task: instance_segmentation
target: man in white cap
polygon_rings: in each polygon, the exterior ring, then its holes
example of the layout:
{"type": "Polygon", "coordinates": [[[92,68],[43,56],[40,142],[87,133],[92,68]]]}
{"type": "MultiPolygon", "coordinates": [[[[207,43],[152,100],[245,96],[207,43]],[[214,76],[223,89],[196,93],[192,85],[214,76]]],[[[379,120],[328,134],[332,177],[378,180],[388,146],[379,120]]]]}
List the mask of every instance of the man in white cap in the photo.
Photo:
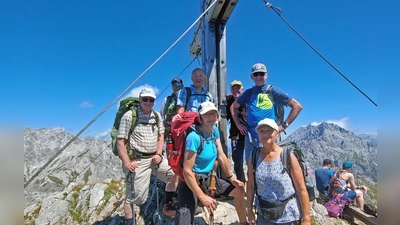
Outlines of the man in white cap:
{"type": "Polygon", "coordinates": [[[147,200],[151,174],[154,174],[153,169],[157,164],[159,167],[156,171],[159,178],[167,184],[165,190],[168,191],[175,191],[174,185],[169,182],[169,178],[174,175],[167,162],[162,155],[164,142],[164,127],[159,113],[152,109],[156,99],[156,95],[153,89],[149,88],[145,88],[141,90],[139,97],[140,101],[140,105],[137,110],[137,125],[132,129],[132,110],[127,111],[122,117],[117,138],[117,145],[119,156],[122,161],[123,170],[125,174],[126,190],[126,198],[124,206],[125,218],[125,224],[129,225],[133,224],[134,209],[132,207],[132,201],[138,205],[142,204],[147,200]],[[134,188],[134,197],[132,194],[132,177],[134,188]],[[129,150],[133,154],[128,154],[129,150]]]}
{"type": "Polygon", "coordinates": [[[258,122],[265,118],[269,118],[276,121],[277,116],[285,116],[283,115],[277,115],[275,112],[279,105],[288,106],[292,109],[286,119],[282,118],[283,122],[277,121],[279,130],[280,133],[285,130],[295,119],[303,108],[299,102],[275,86],[271,86],[267,85],[266,81],[268,74],[266,66],[261,63],[257,63],[252,66],[250,77],[256,85],[251,88],[247,89],[242,95],[237,98],[230,108],[232,116],[241,134],[246,135],[245,142],[245,148],[246,160],[248,160],[251,151],[256,148],[259,147],[260,143],[255,127],[257,126],[258,122]],[[247,126],[241,123],[237,111],[239,107],[247,105],[248,110],[247,117],[247,126]]]}

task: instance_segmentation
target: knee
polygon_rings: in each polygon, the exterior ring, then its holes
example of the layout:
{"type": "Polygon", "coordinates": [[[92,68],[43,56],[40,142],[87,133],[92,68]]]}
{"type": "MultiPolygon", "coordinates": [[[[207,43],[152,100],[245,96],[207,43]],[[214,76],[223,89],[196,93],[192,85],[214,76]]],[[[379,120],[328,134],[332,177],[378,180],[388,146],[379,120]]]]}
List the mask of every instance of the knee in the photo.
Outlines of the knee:
{"type": "Polygon", "coordinates": [[[357,193],[357,197],[363,197],[363,192],[358,190],[355,192],[357,193]]]}

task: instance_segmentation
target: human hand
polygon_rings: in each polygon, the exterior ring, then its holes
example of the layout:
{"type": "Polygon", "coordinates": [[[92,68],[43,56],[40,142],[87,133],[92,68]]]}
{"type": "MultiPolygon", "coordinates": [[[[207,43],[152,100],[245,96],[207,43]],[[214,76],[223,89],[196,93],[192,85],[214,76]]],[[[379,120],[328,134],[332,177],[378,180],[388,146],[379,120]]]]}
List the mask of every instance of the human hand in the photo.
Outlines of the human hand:
{"type": "Polygon", "coordinates": [[[242,135],[245,135],[247,131],[247,128],[244,124],[240,123],[238,124],[236,124],[238,129],[242,135]]]}
{"type": "Polygon", "coordinates": [[[363,191],[368,192],[369,189],[367,189],[369,188],[364,185],[362,185],[358,187],[360,188],[358,189],[365,190],[363,191]]]}
{"type": "Polygon", "coordinates": [[[125,163],[124,164],[124,165],[129,171],[134,172],[135,172],[135,169],[139,167],[138,166],[136,162],[134,161],[130,161],[125,163]]]}
{"type": "Polygon", "coordinates": [[[157,165],[157,164],[161,163],[163,158],[160,154],[155,154],[157,155],[152,156],[152,159],[153,163],[157,165]]]}
{"type": "Polygon", "coordinates": [[[250,209],[252,208],[248,209],[248,214],[247,212],[248,216],[248,223],[251,225],[256,225],[256,221],[255,216],[252,209],[250,209]]]}
{"type": "Polygon", "coordinates": [[[208,213],[213,213],[216,208],[216,200],[207,195],[205,195],[199,198],[199,199],[202,203],[207,209],[210,212],[208,213]]]}
{"type": "Polygon", "coordinates": [[[231,183],[236,187],[244,187],[245,186],[243,182],[235,178],[232,178],[231,183]]]}
{"type": "Polygon", "coordinates": [[[172,123],[181,118],[181,115],[180,114],[176,114],[172,119],[172,123]]]}

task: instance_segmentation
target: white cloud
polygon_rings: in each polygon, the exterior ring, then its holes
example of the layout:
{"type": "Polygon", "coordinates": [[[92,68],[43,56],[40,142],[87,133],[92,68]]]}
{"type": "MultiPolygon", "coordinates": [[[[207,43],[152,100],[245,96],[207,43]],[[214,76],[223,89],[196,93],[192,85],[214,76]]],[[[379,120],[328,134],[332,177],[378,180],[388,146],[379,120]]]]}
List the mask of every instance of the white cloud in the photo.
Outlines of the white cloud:
{"type": "MultiPolygon", "coordinates": [[[[331,120],[323,121],[323,122],[332,123],[337,125],[345,129],[347,129],[347,126],[349,121],[349,117],[347,117],[337,120],[331,120]]],[[[322,122],[312,122],[311,125],[313,126],[317,126],[322,123],[322,122]]]]}
{"type": "Polygon", "coordinates": [[[91,108],[92,106],[92,104],[88,101],[83,101],[79,106],[79,107],[84,108],[91,108]]]}
{"type": "Polygon", "coordinates": [[[105,131],[100,133],[95,134],[95,136],[94,137],[101,140],[109,140],[111,139],[110,136],[111,129],[109,129],[105,131]]]}

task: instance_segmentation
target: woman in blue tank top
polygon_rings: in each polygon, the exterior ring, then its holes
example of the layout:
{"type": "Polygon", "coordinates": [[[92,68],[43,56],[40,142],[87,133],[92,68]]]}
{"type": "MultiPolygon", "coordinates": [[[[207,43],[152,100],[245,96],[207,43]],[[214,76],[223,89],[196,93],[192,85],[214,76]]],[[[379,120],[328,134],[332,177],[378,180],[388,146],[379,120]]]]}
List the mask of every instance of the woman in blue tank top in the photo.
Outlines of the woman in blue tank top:
{"type": "Polygon", "coordinates": [[[184,180],[180,180],[178,186],[178,207],[175,219],[175,224],[184,225],[193,224],[195,211],[199,199],[209,212],[213,213],[216,209],[216,200],[211,197],[208,189],[209,185],[210,175],[213,171],[214,162],[217,160],[228,179],[222,179],[215,176],[216,184],[215,195],[230,196],[234,197],[234,203],[237,213],[240,225],[248,225],[246,218],[246,208],[244,197],[245,192],[244,183],[237,179],[232,172],[229,166],[227,157],[223,151],[219,132],[215,124],[220,120],[220,115],[213,102],[202,102],[198,110],[200,123],[195,131],[190,132],[186,138],[183,169],[183,173],[184,180]],[[203,141],[203,148],[200,153],[198,150],[201,145],[201,141],[203,141]]]}
{"type": "Polygon", "coordinates": [[[275,143],[279,136],[278,127],[274,120],[266,118],[260,121],[256,128],[260,141],[263,145],[260,150],[256,160],[256,166],[255,179],[253,175],[253,164],[251,158],[248,161],[248,173],[247,194],[248,198],[247,203],[248,216],[249,222],[266,225],[295,225],[299,224],[304,225],[311,225],[310,212],[310,207],[308,194],[302,174],[302,171],[296,158],[292,153],[290,159],[292,180],[287,172],[283,172],[284,170],[280,155],[283,149],[275,143]],[[253,202],[257,210],[257,221],[252,210],[253,202]],[[255,199],[248,196],[255,196],[254,187],[256,183],[258,196],[255,199]],[[270,212],[275,213],[263,213],[262,208],[266,209],[270,212]],[[262,207],[260,201],[264,203],[262,207]],[[281,210],[278,210],[279,206],[281,210]],[[276,213],[278,211],[281,213],[276,213]]]}

